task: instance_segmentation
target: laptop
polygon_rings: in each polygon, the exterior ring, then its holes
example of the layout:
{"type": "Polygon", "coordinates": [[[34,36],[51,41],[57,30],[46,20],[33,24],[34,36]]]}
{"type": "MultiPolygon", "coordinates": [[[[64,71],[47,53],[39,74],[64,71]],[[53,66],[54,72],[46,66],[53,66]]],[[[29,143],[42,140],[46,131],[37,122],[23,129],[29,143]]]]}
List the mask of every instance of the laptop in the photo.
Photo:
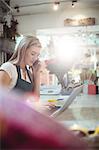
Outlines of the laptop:
{"type": "Polygon", "coordinates": [[[62,106],[52,113],[51,116],[54,118],[61,114],[63,112],[67,109],[68,109],[68,108],[72,103],[78,94],[82,91],[83,87],[83,85],[80,86],[75,88],[74,88],[72,92],[68,98],[67,99],[63,106],[62,106]]]}

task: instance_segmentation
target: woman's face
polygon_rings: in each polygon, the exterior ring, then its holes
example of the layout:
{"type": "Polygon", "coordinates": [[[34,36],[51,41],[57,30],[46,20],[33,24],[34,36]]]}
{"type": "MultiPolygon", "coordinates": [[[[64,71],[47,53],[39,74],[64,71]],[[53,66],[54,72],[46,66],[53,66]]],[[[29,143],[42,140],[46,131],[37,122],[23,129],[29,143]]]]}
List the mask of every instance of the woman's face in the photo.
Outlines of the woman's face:
{"type": "Polygon", "coordinates": [[[40,51],[41,47],[33,46],[31,46],[31,47],[27,49],[25,57],[25,64],[31,66],[32,66],[35,61],[38,60],[39,54],[40,56],[40,51]]]}

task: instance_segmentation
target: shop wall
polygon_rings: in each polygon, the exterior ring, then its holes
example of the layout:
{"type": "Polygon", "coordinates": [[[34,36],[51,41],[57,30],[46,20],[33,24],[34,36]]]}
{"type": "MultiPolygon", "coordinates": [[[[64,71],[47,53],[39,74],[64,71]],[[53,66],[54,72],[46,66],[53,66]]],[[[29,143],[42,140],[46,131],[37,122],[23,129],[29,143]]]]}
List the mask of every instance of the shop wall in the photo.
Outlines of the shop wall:
{"type": "Polygon", "coordinates": [[[64,20],[67,18],[73,18],[78,15],[82,15],[86,17],[95,17],[96,19],[96,25],[99,25],[99,7],[95,7],[97,8],[92,8],[78,9],[74,8],[72,9],[68,9],[61,11],[54,12],[43,14],[42,12],[41,14],[29,15],[18,16],[16,17],[19,23],[18,28],[19,33],[24,34],[35,34],[37,29],[55,28],[60,28],[64,27],[64,20]]]}

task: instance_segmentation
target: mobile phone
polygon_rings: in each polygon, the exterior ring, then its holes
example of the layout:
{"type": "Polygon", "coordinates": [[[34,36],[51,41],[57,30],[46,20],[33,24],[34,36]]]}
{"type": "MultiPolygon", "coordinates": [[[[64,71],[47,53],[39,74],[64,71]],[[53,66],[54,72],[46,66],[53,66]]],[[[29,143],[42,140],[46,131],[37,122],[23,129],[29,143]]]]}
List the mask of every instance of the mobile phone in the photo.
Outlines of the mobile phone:
{"type": "Polygon", "coordinates": [[[40,62],[38,58],[33,64],[34,66],[38,64],[40,62]]]}

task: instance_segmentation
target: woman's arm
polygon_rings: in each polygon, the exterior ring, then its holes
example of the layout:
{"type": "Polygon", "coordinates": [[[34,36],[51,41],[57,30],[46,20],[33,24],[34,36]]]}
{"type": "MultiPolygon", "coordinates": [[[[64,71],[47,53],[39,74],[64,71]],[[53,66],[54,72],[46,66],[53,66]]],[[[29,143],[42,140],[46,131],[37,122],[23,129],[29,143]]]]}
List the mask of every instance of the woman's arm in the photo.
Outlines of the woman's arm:
{"type": "Polygon", "coordinates": [[[40,73],[35,73],[34,78],[34,92],[39,98],[40,94],[40,73]]]}
{"type": "Polygon", "coordinates": [[[33,69],[34,83],[34,93],[38,96],[40,96],[40,77],[41,67],[41,63],[38,61],[39,62],[34,65],[33,64],[33,69]]]}
{"type": "Polygon", "coordinates": [[[5,86],[5,87],[9,86],[10,82],[11,82],[11,80],[7,72],[2,70],[0,70],[0,86],[5,86]]]}

